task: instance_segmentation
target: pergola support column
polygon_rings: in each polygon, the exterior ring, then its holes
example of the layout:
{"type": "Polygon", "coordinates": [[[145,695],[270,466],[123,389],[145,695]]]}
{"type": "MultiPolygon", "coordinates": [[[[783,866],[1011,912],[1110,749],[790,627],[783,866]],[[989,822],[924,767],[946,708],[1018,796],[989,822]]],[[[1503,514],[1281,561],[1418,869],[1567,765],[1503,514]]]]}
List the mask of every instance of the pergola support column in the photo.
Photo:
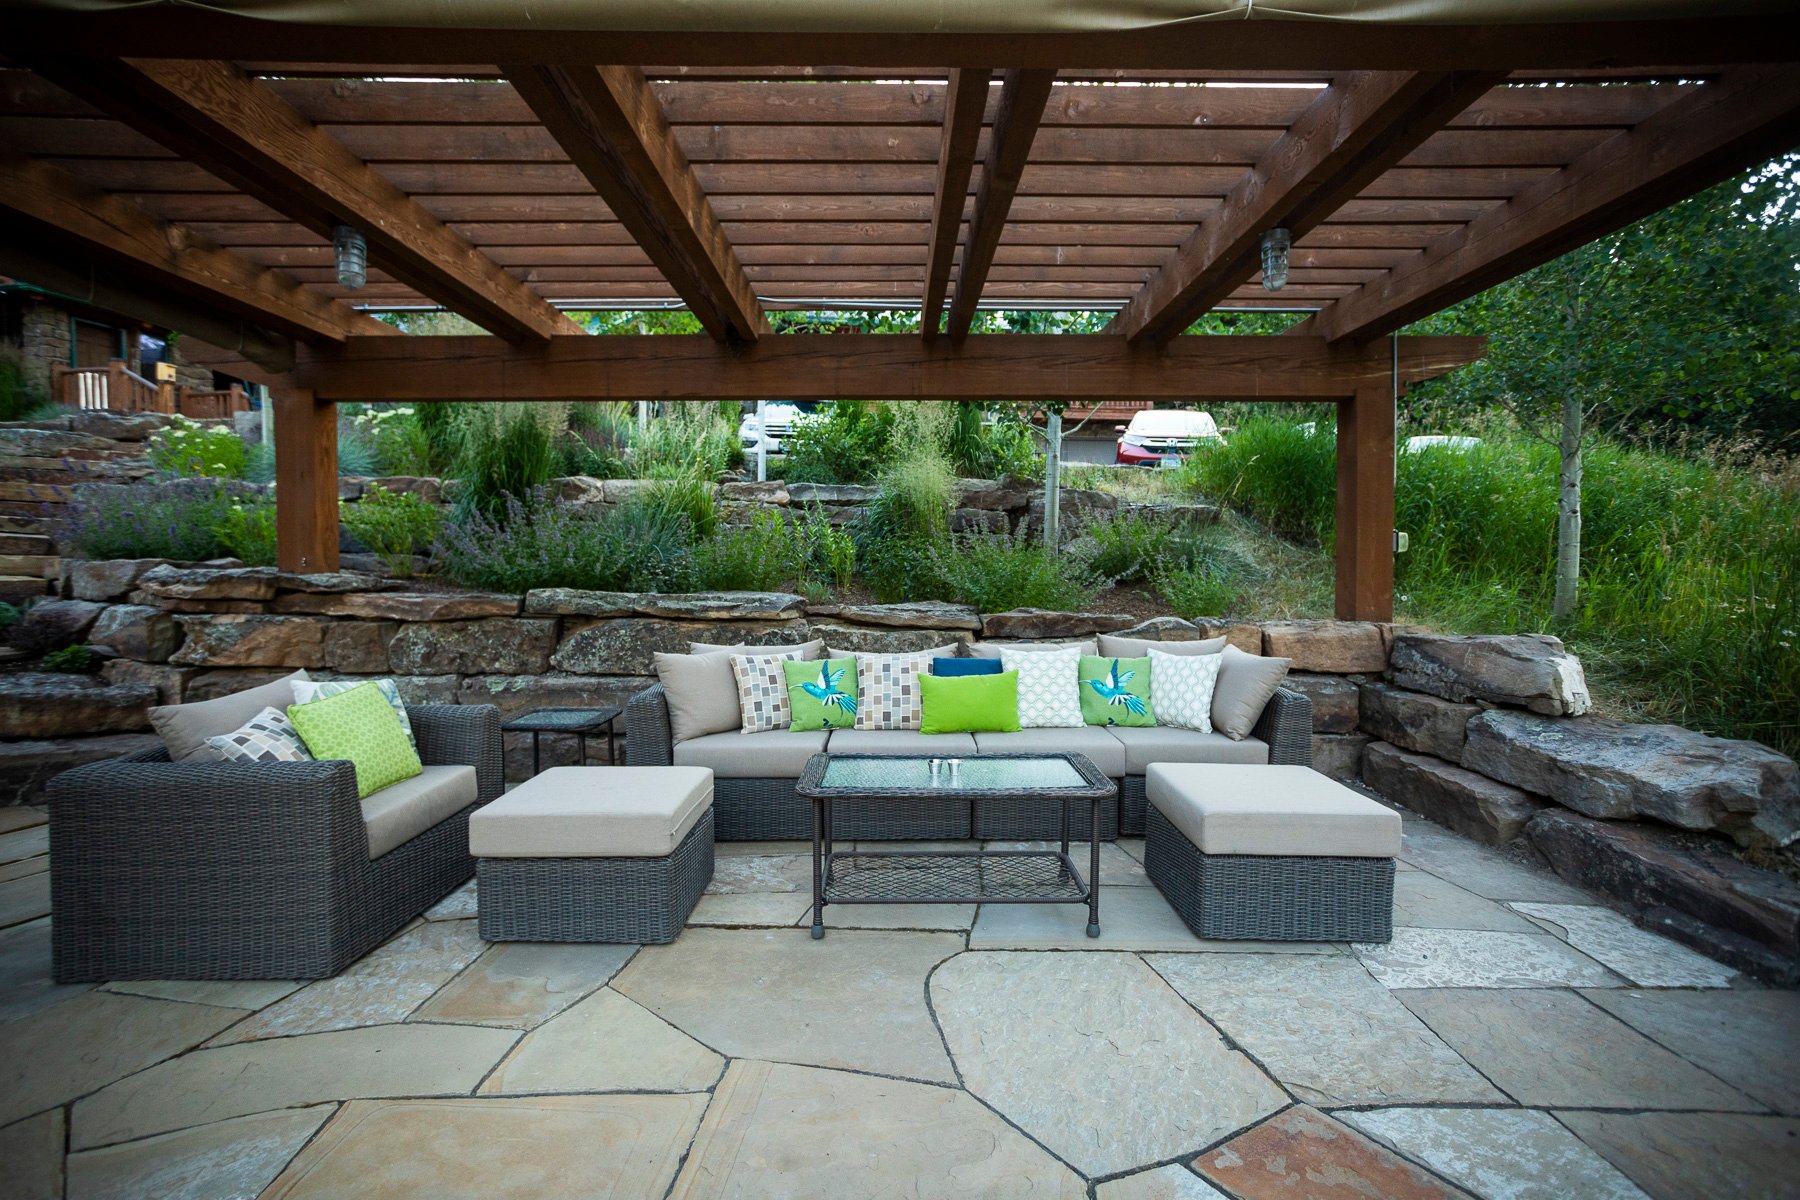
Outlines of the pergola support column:
{"type": "Polygon", "coordinates": [[[329,572],[339,570],[339,546],[337,408],[335,401],[318,399],[312,390],[292,389],[275,393],[275,430],[278,566],[289,572],[329,572]]]}
{"type": "Polygon", "coordinates": [[[1393,619],[1395,484],[1395,403],[1391,386],[1365,386],[1339,403],[1336,445],[1337,484],[1336,499],[1336,615],[1339,619],[1387,622],[1393,619]]]}

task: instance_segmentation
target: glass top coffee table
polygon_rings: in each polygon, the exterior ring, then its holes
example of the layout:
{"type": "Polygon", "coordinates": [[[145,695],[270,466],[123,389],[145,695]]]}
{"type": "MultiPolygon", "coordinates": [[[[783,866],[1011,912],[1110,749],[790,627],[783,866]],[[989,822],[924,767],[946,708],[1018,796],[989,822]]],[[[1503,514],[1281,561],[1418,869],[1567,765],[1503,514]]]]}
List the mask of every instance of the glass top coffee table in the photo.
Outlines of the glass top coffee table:
{"type": "Polygon", "coordinates": [[[1101,828],[1100,803],[1116,794],[1116,785],[1079,753],[988,755],[960,758],[825,753],[811,757],[795,787],[798,794],[813,801],[813,938],[824,937],[823,909],[830,904],[986,903],[1084,903],[1088,908],[1087,935],[1099,936],[1099,839],[1090,841],[1089,869],[1085,879],[1070,857],[1070,805],[1083,800],[1091,804],[1091,832],[1101,828]],[[839,805],[908,802],[973,806],[999,799],[1060,805],[1060,850],[836,850],[833,841],[833,812],[839,805]]]}

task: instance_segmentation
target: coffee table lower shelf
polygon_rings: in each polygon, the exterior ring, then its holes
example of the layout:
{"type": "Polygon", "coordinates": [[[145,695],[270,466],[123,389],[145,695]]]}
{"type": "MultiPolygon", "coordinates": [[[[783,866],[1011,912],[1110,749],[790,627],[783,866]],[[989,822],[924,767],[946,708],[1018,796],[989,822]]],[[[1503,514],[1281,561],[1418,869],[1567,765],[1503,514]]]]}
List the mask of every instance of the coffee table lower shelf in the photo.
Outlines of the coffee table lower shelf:
{"type": "MultiPolygon", "coordinates": [[[[837,851],[825,855],[821,862],[822,880],[812,936],[824,936],[820,909],[829,904],[876,904],[941,903],[948,904],[1047,903],[1089,904],[1093,892],[1068,853],[1051,850],[891,851],[837,851]]],[[[1098,936],[1098,926],[1090,921],[1089,936],[1098,936]]]]}

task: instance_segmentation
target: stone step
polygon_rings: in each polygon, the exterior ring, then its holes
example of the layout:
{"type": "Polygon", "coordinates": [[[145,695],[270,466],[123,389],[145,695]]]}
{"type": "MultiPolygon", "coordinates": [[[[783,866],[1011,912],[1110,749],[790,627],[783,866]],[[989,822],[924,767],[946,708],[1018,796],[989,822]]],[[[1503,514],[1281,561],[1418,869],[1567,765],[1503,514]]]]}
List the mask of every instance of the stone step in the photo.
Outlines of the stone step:
{"type": "Polygon", "coordinates": [[[8,575],[0,575],[0,602],[13,603],[40,598],[48,594],[48,583],[43,577],[8,575]]]}
{"type": "Polygon", "coordinates": [[[53,539],[46,534],[34,532],[8,531],[8,526],[4,521],[0,521],[0,555],[54,555],[55,547],[53,539]]]}
{"type": "Polygon", "coordinates": [[[20,576],[34,576],[41,579],[54,579],[60,576],[60,558],[54,555],[34,554],[14,554],[0,553],[0,574],[20,576]]]}

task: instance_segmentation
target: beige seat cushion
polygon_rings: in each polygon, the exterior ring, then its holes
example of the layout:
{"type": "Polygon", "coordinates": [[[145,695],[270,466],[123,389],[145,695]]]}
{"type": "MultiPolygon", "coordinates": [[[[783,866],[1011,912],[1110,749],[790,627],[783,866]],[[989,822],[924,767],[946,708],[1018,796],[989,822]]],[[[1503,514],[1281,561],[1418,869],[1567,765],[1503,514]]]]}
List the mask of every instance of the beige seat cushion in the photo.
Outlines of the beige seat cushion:
{"type": "Polygon", "coordinates": [[[713,773],[700,767],[560,767],[544,771],[471,815],[470,852],[478,858],[667,857],[712,806],[713,773]]]}
{"type": "Polygon", "coordinates": [[[478,799],[477,771],[470,765],[426,765],[420,774],[373,792],[360,802],[369,840],[371,860],[397,848],[478,799]]]}
{"type": "Polygon", "coordinates": [[[1098,637],[1099,655],[1110,658],[1145,657],[1151,648],[1173,655],[1191,656],[1220,653],[1228,641],[1225,636],[1193,641],[1156,641],[1103,634],[1098,637]]]}
{"type": "Polygon", "coordinates": [[[1089,639],[1056,643],[1044,642],[973,642],[967,648],[967,657],[999,659],[1002,649],[1018,651],[1056,651],[1077,648],[1085,655],[1096,655],[1098,651],[1097,640],[1089,639]]]}
{"type": "Polygon", "coordinates": [[[1115,727],[1105,730],[1123,746],[1125,760],[1124,775],[1145,775],[1148,765],[1160,762],[1234,764],[1266,764],[1269,760],[1269,746],[1254,736],[1235,741],[1219,732],[1206,733],[1166,726],[1144,727],[1115,727]]]}
{"type": "Polygon", "coordinates": [[[669,711],[672,740],[679,742],[707,734],[740,730],[742,720],[737,686],[730,660],[731,654],[765,649],[770,653],[794,652],[799,659],[817,658],[823,642],[816,640],[795,646],[750,647],[744,644],[726,645],[691,643],[689,654],[654,653],[654,668],[663,686],[669,711]]]}
{"type": "Polygon", "coordinates": [[[1102,726],[1075,727],[1035,728],[1009,732],[979,732],[974,735],[978,751],[984,754],[1071,752],[1083,754],[1108,778],[1121,778],[1126,772],[1126,757],[1123,746],[1102,726]]]}
{"type": "Polygon", "coordinates": [[[977,751],[975,737],[968,733],[924,734],[916,731],[840,729],[832,732],[828,745],[829,752],[892,755],[954,756],[961,757],[973,756],[977,751]]]}
{"type": "Polygon", "coordinates": [[[674,744],[672,758],[675,765],[710,768],[718,778],[798,778],[809,757],[825,751],[828,731],[794,731],[790,729],[746,734],[739,732],[715,733],[674,744]]]}
{"type": "Polygon", "coordinates": [[[148,712],[154,729],[162,738],[171,760],[178,762],[201,756],[208,761],[214,758],[205,748],[206,738],[232,733],[270,706],[284,713],[294,702],[293,682],[310,678],[303,668],[267,684],[205,702],[153,707],[148,712]]]}
{"type": "Polygon", "coordinates": [[[1203,853],[1221,855],[1395,857],[1401,848],[1400,815],[1304,766],[1249,766],[1157,763],[1146,772],[1147,799],[1203,853]]]}

